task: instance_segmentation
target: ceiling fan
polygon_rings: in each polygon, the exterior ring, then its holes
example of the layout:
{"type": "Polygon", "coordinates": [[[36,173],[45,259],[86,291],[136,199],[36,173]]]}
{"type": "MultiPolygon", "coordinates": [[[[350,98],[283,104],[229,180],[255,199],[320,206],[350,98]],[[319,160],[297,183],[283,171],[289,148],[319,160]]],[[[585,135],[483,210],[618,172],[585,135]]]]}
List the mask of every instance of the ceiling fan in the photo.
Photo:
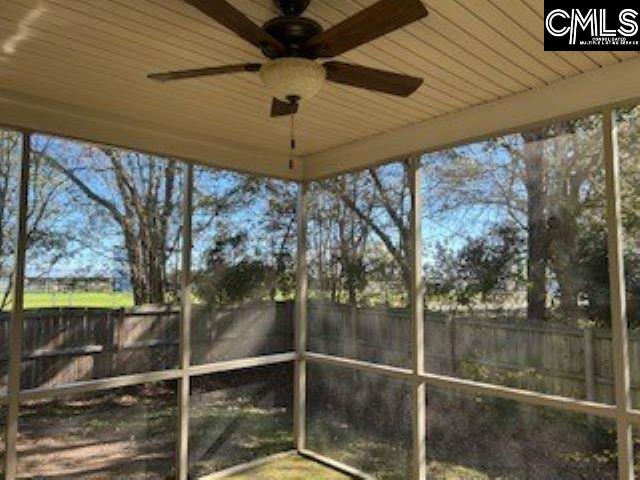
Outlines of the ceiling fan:
{"type": "Polygon", "coordinates": [[[315,20],[301,16],[309,5],[310,0],[273,0],[282,15],[268,21],[260,27],[225,0],[183,0],[260,49],[268,61],[261,63],[247,63],[150,74],[149,78],[162,82],[200,77],[247,72],[259,73],[262,81],[273,96],[271,117],[297,114],[300,100],[311,98],[320,90],[325,81],[329,81],[369,90],[405,97],[409,96],[421,86],[423,79],[410,76],[337,61],[328,61],[322,64],[316,60],[335,57],[397,29],[425,17],[428,13],[421,0],[380,0],[351,17],[326,30],[315,20]]]}

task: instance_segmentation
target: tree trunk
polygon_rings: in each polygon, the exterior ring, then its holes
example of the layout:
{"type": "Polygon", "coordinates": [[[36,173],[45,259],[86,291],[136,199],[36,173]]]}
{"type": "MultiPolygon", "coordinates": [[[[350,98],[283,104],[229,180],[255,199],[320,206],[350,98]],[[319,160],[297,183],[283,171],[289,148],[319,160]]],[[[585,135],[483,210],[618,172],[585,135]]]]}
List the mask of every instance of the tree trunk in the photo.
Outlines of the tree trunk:
{"type": "Polygon", "coordinates": [[[547,245],[546,199],[545,186],[545,169],[542,140],[546,135],[546,131],[524,132],[523,137],[525,142],[524,153],[525,175],[525,185],[527,193],[527,221],[528,241],[527,264],[527,319],[532,322],[540,322],[544,320],[546,304],[547,262],[548,258],[547,245]]]}
{"type": "MultiPolygon", "coordinates": [[[[579,292],[579,275],[576,271],[576,267],[579,263],[578,252],[578,218],[580,214],[580,190],[582,183],[582,177],[576,174],[576,170],[573,164],[558,166],[563,175],[559,178],[558,193],[554,198],[552,212],[549,221],[549,234],[550,256],[559,287],[560,309],[564,320],[573,325],[577,324],[579,312],[578,300],[579,292]]],[[[564,158],[558,158],[557,161],[564,162],[564,158]]]]}
{"type": "Polygon", "coordinates": [[[147,298],[141,259],[140,256],[140,250],[136,242],[135,236],[125,227],[123,227],[124,232],[125,246],[127,257],[135,305],[141,305],[147,302],[147,298]]]}

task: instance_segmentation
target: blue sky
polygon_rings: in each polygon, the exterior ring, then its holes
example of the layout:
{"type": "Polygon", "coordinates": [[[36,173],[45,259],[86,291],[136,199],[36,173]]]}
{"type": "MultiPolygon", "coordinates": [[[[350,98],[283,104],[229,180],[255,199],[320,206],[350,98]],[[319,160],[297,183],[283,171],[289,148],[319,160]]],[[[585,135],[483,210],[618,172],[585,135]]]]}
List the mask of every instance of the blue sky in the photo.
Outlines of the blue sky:
{"type": "MultiPolygon", "coordinates": [[[[99,209],[66,178],[55,190],[55,199],[48,210],[50,220],[42,227],[57,232],[72,231],[74,239],[66,243],[70,253],[52,267],[33,251],[27,257],[27,276],[109,275],[114,276],[126,271],[122,261],[125,257],[121,232],[118,226],[103,210],[99,209]]],[[[111,174],[99,171],[107,167],[104,154],[86,144],[39,135],[33,137],[35,151],[46,149],[48,154],[64,160],[66,164],[81,167],[77,174],[97,194],[113,202],[122,211],[122,203],[118,200],[119,195],[108,181],[112,180],[111,174]]],[[[259,194],[239,207],[221,216],[205,230],[194,236],[193,262],[195,269],[203,265],[205,251],[211,244],[217,228],[224,223],[253,233],[248,249],[252,253],[265,248],[271,240],[269,233],[265,231],[261,220],[268,207],[267,200],[259,194]]],[[[243,177],[238,174],[200,167],[195,167],[195,195],[210,195],[223,198],[243,177]]],[[[175,210],[172,229],[174,239],[180,224],[181,207],[175,210]]],[[[204,221],[206,216],[201,212],[196,211],[193,218],[194,230],[204,221]]],[[[176,184],[176,201],[180,202],[182,178],[176,184]]],[[[170,269],[179,265],[179,255],[175,254],[170,260],[170,269]]],[[[40,177],[34,166],[32,170],[32,186],[40,177]]],[[[144,192],[144,186],[139,186],[140,190],[144,192]]],[[[165,161],[157,158],[153,161],[165,161]]],[[[31,204],[35,203],[32,195],[31,204]]]]}
{"type": "MultiPolygon", "coordinates": [[[[57,191],[55,204],[59,206],[54,219],[47,227],[61,231],[69,229],[74,230],[76,239],[67,244],[71,254],[52,268],[48,268],[45,262],[27,261],[27,274],[31,276],[47,274],[53,276],[76,275],[115,275],[123,270],[122,262],[116,260],[124,258],[121,234],[115,223],[105,215],[91,217],[87,212],[95,212],[96,208],[88,208],[88,201],[68,180],[57,191]]],[[[429,204],[431,192],[437,187],[426,173],[423,177],[423,189],[426,203],[423,208],[425,215],[422,230],[427,264],[433,257],[436,242],[444,243],[449,248],[455,250],[463,246],[469,238],[480,236],[489,226],[506,219],[506,214],[502,208],[479,205],[451,209],[444,214],[434,215],[429,204]]],[[[258,195],[240,208],[224,216],[195,238],[193,256],[195,266],[202,266],[206,248],[210,245],[220,221],[250,232],[250,248],[257,251],[265,248],[271,240],[260,220],[268,206],[265,199],[258,195]]],[[[43,136],[34,136],[34,148],[38,150],[46,147],[49,154],[63,159],[79,159],[79,164],[90,167],[79,174],[96,193],[109,199],[121,207],[111,185],[104,182],[104,176],[91,171],[105,166],[103,155],[85,144],[43,136]]],[[[233,188],[241,176],[230,172],[222,172],[196,167],[196,190],[201,193],[222,196],[233,188]]],[[[505,163],[511,161],[506,151],[487,153],[485,141],[455,149],[460,155],[469,155],[481,162],[505,163]]],[[[447,163],[446,152],[424,155],[423,162],[434,165],[447,163]]],[[[489,194],[492,183],[488,181],[479,181],[477,187],[489,194]]],[[[203,214],[194,214],[194,227],[204,220],[203,214]]],[[[389,166],[384,168],[387,175],[398,174],[399,170],[389,166]]],[[[178,265],[177,257],[171,260],[172,264],[178,265]]]]}

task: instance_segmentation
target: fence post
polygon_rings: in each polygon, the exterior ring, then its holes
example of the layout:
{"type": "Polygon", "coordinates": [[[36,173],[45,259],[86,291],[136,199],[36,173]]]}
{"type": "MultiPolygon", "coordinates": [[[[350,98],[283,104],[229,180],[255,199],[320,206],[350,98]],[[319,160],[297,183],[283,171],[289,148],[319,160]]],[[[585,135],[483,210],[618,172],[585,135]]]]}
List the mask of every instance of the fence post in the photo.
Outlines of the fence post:
{"type": "Polygon", "coordinates": [[[356,331],[357,313],[357,309],[356,305],[350,304],[347,309],[346,320],[339,322],[343,325],[342,332],[342,337],[341,342],[342,346],[342,350],[339,354],[346,357],[357,358],[357,335],[356,331]]]}
{"type": "Polygon", "coordinates": [[[112,323],[111,328],[112,330],[110,334],[112,342],[110,342],[111,348],[110,356],[112,373],[123,374],[127,370],[122,370],[120,362],[122,361],[122,355],[120,355],[124,342],[125,310],[124,308],[120,308],[116,317],[112,323]]]}
{"type": "Polygon", "coordinates": [[[586,399],[590,401],[596,401],[595,363],[594,352],[594,333],[593,326],[588,325],[583,328],[584,350],[585,374],[586,399]]]}
{"type": "Polygon", "coordinates": [[[115,374],[116,370],[114,366],[115,357],[114,356],[115,334],[116,322],[113,312],[108,313],[106,346],[106,356],[108,363],[109,376],[113,376],[115,374]]]}
{"type": "Polygon", "coordinates": [[[22,346],[24,322],[24,291],[25,269],[27,242],[27,229],[29,178],[29,174],[31,151],[31,135],[23,132],[22,139],[21,163],[19,193],[18,227],[17,231],[12,314],[10,329],[8,384],[8,402],[6,428],[6,435],[5,472],[6,480],[15,480],[17,473],[17,444],[21,366],[22,346]]]}
{"type": "Polygon", "coordinates": [[[634,480],[634,466],[632,434],[628,414],[631,408],[629,359],[628,352],[626,301],[624,273],[621,207],[620,203],[619,160],[617,141],[617,130],[614,119],[614,112],[612,108],[606,108],[603,113],[603,145],[606,180],[607,223],[608,252],[613,355],[615,398],[617,413],[616,421],[619,480],[634,480]]]}
{"type": "Polygon", "coordinates": [[[111,329],[111,312],[104,310],[104,322],[100,317],[96,318],[97,313],[90,317],[87,308],[83,313],[83,325],[85,325],[85,332],[82,336],[85,341],[84,343],[90,342],[101,346],[101,351],[93,356],[94,360],[94,378],[105,378],[112,376],[111,365],[111,337],[110,333],[111,329]],[[91,334],[87,338],[87,331],[91,334]]]}
{"type": "Polygon", "coordinates": [[[456,344],[455,346],[456,338],[456,326],[453,318],[450,314],[447,318],[446,322],[448,341],[449,351],[450,369],[450,373],[455,376],[456,372],[456,344]]]}

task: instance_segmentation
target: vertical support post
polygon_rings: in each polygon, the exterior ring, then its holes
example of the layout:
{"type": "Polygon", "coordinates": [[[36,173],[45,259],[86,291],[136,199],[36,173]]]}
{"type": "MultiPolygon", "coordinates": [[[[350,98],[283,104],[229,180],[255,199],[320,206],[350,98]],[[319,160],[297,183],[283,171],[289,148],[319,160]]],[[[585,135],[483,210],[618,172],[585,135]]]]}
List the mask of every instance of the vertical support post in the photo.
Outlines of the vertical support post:
{"type": "Polygon", "coordinates": [[[424,331],[424,284],[422,272],[422,248],[421,233],[422,225],[421,206],[420,155],[409,160],[411,205],[410,230],[410,249],[411,291],[412,353],[412,366],[413,374],[412,397],[413,454],[412,463],[412,479],[417,480],[426,480],[426,384],[420,375],[424,373],[425,366],[424,331]]]}
{"type": "Polygon", "coordinates": [[[603,140],[606,181],[609,271],[610,289],[611,315],[613,342],[613,355],[615,398],[617,411],[616,423],[617,427],[618,468],[620,480],[630,480],[634,479],[633,464],[633,447],[631,429],[627,414],[631,407],[626,305],[624,274],[619,175],[619,160],[617,140],[617,129],[611,108],[606,108],[603,117],[603,140]]]}
{"type": "Polygon", "coordinates": [[[295,342],[296,356],[294,370],[294,403],[293,407],[294,423],[294,446],[299,452],[305,448],[306,430],[306,364],[305,355],[307,348],[307,261],[306,257],[307,243],[307,220],[308,184],[302,181],[299,186],[297,209],[297,255],[296,292],[294,318],[295,342]]]}
{"type": "Polygon", "coordinates": [[[12,314],[10,332],[8,386],[8,403],[6,428],[5,479],[14,480],[17,475],[17,443],[19,403],[22,345],[24,314],[24,289],[27,235],[28,195],[31,148],[31,138],[29,133],[22,133],[21,167],[19,193],[18,227],[17,231],[12,314]]]}
{"type": "Polygon", "coordinates": [[[177,453],[177,480],[188,480],[188,449],[189,427],[189,405],[190,383],[189,371],[190,359],[190,330],[192,315],[192,289],[191,266],[192,240],[192,208],[193,186],[193,165],[187,164],[184,173],[184,184],[182,222],[181,283],[181,314],[179,328],[179,363],[181,371],[181,377],[178,383],[178,430],[177,453]]]}

